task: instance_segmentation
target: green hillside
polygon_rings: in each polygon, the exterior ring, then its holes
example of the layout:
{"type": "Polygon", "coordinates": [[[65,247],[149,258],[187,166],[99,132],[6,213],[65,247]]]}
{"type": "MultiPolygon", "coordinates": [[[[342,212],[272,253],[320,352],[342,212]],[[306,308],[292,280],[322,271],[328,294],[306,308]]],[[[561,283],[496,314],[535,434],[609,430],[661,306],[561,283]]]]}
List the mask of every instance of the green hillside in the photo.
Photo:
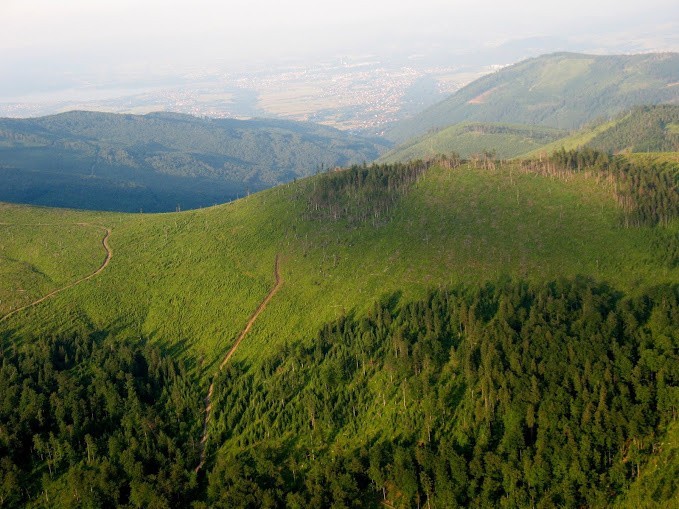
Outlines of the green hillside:
{"type": "Polygon", "coordinates": [[[562,147],[569,150],[585,146],[612,153],[628,152],[635,153],[646,153],[679,152],[679,133],[676,128],[679,124],[679,105],[659,105],[638,107],[617,117],[610,121],[601,123],[593,127],[586,127],[573,134],[526,153],[523,157],[530,157],[540,155],[548,155],[562,147]]]}
{"type": "Polygon", "coordinates": [[[433,129],[467,121],[494,122],[547,126],[563,129],[576,129],[597,118],[613,116],[635,105],[666,103],[677,103],[679,99],[679,53],[601,56],[566,53],[556,53],[526,60],[474,81],[445,100],[410,118],[396,124],[386,135],[390,139],[399,143],[433,129]]]}
{"type": "Polygon", "coordinates": [[[625,152],[630,153],[649,152],[658,153],[679,152],[679,105],[639,106],[613,119],[583,128],[569,135],[567,131],[546,127],[488,123],[466,122],[432,132],[399,145],[379,158],[379,162],[395,162],[419,159],[429,159],[439,154],[458,153],[463,159],[485,153],[494,153],[494,157],[499,158],[549,156],[552,152],[562,149],[571,150],[587,146],[606,152],[615,153],[625,152]]]}
{"type": "Polygon", "coordinates": [[[530,151],[564,137],[568,132],[557,129],[535,126],[526,126],[491,123],[475,123],[471,122],[454,125],[411,140],[391,150],[379,158],[378,162],[400,162],[419,159],[429,159],[439,154],[449,154],[454,152],[465,158],[469,158],[474,155],[493,151],[497,158],[512,158],[530,151]]]}
{"type": "MultiPolygon", "coordinates": [[[[382,500],[396,507],[436,506],[555,505],[570,507],[601,505],[626,494],[638,470],[651,472],[657,444],[676,413],[679,304],[679,216],[675,166],[670,163],[632,165],[590,152],[570,155],[547,164],[518,162],[481,169],[467,163],[453,170],[445,164],[355,167],[278,186],[226,205],[170,214],[126,214],[64,211],[8,205],[0,209],[0,230],[0,263],[11,257],[16,263],[0,273],[0,288],[16,288],[16,278],[33,278],[34,294],[92,272],[103,260],[102,231],[72,227],[82,222],[110,228],[111,263],[97,276],[0,322],[3,361],[0,444],[3,500],[34,506],[100,505],[228,507],[379,506],[382,500]],[[59,228],[69,228],[65,242],[78,244],[79,255],[58,274],[53,268],[55,249],[31,249],[30,236],[51,245],[60,241],[59,228]],[[218,366],[274,284],[274,260],[279,257],[281,283],[223,370],[218,366]],[[201,401],[214,381],[203,471],[193,471],[201,456],[201,401]]],[[[670,478],[658,479],[658,505],[676,495],[670,478]]],[[[22,305],[26,298],[12,291],[2,301],[7,307],[22,305]]]]}
{"type": "Polygon", "coordinates": [[[602,122],[592,127],[588,126],[576,131],[570,135],[547,144],[519,156],[522,158],[543,157],[551,155],[552,153],[561,149],[570,150],[576,150],[579,148],[588,146],[591,141],[600,134],[605,132],[615,126],[618,120],[610,120],[612,121],[602,122]]]}
{"type": "Polygon", "coordinates": [[[374,160],[388,144],[380,140],[357,137],[326,126],[290,121],[262,120],[209,119],[169,113],[155,113],[141,116],[86,112],[71,112],[52,116],[30,119],[0,119],[0,200],[22,203],[75,208],[139,212],[168,211],[214,205],[284,182],[313,174],[322,169],[374,160]]]}
{"type": "Polygon", "coordinates": [[[636,108],[628,114],[623,116],[610,128],[598,134],[587,144],[595,149],[613,153],[624,152],[679,152],[679,105],[660,105],[636,108]]]}
{"type": "MultiPolygon", "coordinates": [[[[65,211],[56,223],[86,222],[110,227],[115,263],[92,284],[75,290],[66,300],[101,328],[115,321],[120,327],[155,337],[177,336],[167,318],[179,307],[185,316],[181,340],[207,356],[219,357],[218,345],[227,345],[271,284],[274,256],[280,251],[285,285],[275,304],[283,308],[268,313],[272,323],[264,338],[280,329],[279,319],[286,321],[285,331],[302,326],[310,333],[327,320],[337,317],[342,309],[367,309],[378,295],[400,290],[417,297],[432,284],[472,283],[509,274],[542,280],[583,273],[630,288],[667,280],[665,272],[644,261],[654,253],[646,247],[656,233],[654,229],[620,229],[616,200],[605,187],[593,185],[590,179],[577,175],[567,183],[520,171],[514,163],[494,172],[465,166],[465,172],[431,168],[398,203],[381,204],[372,196],[358,210],[367,209],[367,217],[349,220],[340,211],[315,218],[309,196],[320,181],[345,175],[339,172],[275,188],[226,205],[177,214],[131,215],[65,211]],[[313,305],[316,324],[293,312],[296,305],[313,305]],[[234,315],[233,324],[222,322],[221,315],[226,308],[234,315]],[[194,293],[202,298],[187,302],[186,295],[194,293]],[[104,287],[107,305],[103,305],[100,289],[104,287]]],[[[23,235],[45,236],[45,226],[33,226],[26,216],[50,214],[51,210],[4,206],[0,223],[14,223],[20,213],[23,235]]],[[[61,296],[30,311],[15,325],[28,330],[44,322],[39,317],[61,301],[61,296]]],[[[96,244],[89,247],[95,266],[104,255],[99,242],[102,233],[81,229],[96,244]]],[[[12,228],[3,225],[3,246],[16,242],[12,228]]],[[[31,262],[39,273],[47,261],[31,262]]],[[[64,326],[71,326],[72,317],[64,317],[64,326]]],[[[59,328],[59,321],[48,323],[49,328],[59,328]]],[[[58,240],[58,230],[47,232],[58,240]]],[[[261,326],[269,320],[262,316],[261,326]]]]}

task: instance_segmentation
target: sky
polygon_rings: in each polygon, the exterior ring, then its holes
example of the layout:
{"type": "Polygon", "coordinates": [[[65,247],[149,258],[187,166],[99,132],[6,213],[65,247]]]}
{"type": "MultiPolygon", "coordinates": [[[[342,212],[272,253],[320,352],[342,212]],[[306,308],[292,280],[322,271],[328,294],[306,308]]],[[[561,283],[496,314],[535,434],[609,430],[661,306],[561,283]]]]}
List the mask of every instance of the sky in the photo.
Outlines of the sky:
{"type": "Polygon", "coordinates": [[[420,0],[407,2],[396,0],[343,0],[339,1],[299,0],[0,0],[0,70],[5,86],[0,89],[0,96],[14,89],[54,85],[78,75],[82,79],[109,79],[112,69],[119,76],[142,74],[157,76],[190,69],[199,70],[219,62],[244,67],[263,62],[281,62],[292,58],[313,60],[331,55],[374,54],[388,56],[389,52],[426,52],[433,47],[472,51],[516,39],[537,36],[567,37],[574,40],[590,37],[590,46],[600,44],[601,51],[642,38],[641,49],[679,50],[675,34],[679,33],[679,3],[675,0],[572,0],[565,2],[534,0],[493,1],[489,0],[420,0]]]}

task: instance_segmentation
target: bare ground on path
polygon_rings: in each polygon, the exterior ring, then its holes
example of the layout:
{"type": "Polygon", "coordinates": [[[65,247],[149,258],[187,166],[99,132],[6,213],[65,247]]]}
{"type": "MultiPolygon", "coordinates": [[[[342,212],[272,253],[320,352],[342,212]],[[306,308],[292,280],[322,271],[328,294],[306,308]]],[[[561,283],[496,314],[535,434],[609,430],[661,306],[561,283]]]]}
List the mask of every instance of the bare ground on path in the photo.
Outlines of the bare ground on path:
{"type": "MultiPolygon", "coordinates": [[[[0,317],[0,322],[4,321],[10,317],[26,309],[39,304],[61,292],[71,288],[98,275],[107,267],[111,260],[113,253],[108,243],[111,232],[110,228],[98,225],[87,223],[69,223],[68,225],[74,224],[80,226],[97,228],[106,232],[101,242],[106,252],[106,256],[102,264],[93,272],[65,286],[55,290],[30,303],[16,309],[0,317]]],[[[0,223],[0,225],[7,226],[63,226],[66,224],[47,224],[43,223],[31,224],[20,224],[0,223]]]]}
{"type": "Polygon", "coordinates": [[[211,415],[212,407],[211,401],[214,389],[214,379],[219,372],[221,372],[237,349],[241,342],[250,330],[252,326],[271,300],[281,287],[283,282],[279,270],[280,257],[277,253],[275,260],[274,270],[275,284],[261,302],[249,319],[246,325],[239,335],[231,348],[222,361],[210,384],[207,395],[205,399],[205,412],[203,433],[201,439],[201,458],[199,463],[195,470],[196,474],[200,471],[204,465],[206,458],[206,450],[205,446],[208,436],[208,426],[211,415]]]}

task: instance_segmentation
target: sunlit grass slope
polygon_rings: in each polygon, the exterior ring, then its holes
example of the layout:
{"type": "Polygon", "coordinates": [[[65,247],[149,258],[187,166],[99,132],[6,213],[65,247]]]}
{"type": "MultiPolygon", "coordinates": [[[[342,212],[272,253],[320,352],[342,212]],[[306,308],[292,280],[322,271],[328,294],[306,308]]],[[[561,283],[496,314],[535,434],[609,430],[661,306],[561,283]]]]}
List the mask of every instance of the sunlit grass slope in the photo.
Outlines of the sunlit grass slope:
{"type": "MultiPolygon", "coordinates": [[[[105,254],[101,241],[104,234],[94,223],[86,224],[76,224],[84,220],[82,215],[74,215],[64,210],[26,208],[0,204],[0,279],[3,283],[0,287],[0,317],[82,277],[96,270],[104,260],[105,254]]],[[[94,213],[90,219],[96,222],[97,218],[94,213]]]]}
{"type": "MultiPolygon", "coordinates": [[[[490,171],[464,166],[455,170],[432,167],[395,206],[390,219],[378,226],[312,219],[307,213],[309,192],[323,175],[274,188],[227,205],[179,213],[152,215],[131,215],[52,211],[21,207],[0,208],[0,223],[61,222],[95,222],[111,228],[112,263],[101,275],[14,316],[0,325],[8,337],[28,337],[32,333],[74,329],[83,325],[134,338],[148,338],[196,362],[196,368],[208,377],[273,283],[274,256],[279,252],[284,283],[233,358],[257,363],[270,346],[311,339],[321,325],[345,312],[364,312],[381,296],[401,291],[403,299],[417,298],[430,288],[459,282],[477,283],[508,275],[537,281],[583,273],[633,293],[640,287],[679,279],[679,272],[656,259],[650,246],[658,232],[652,228],[622,229],[619,211],[610,190],[583,174],[564,180],[523,173],[511,166],[490,171]]],[[[52,280],[62,281],[101,262],[100,230],[81,231],[84,249],[69,248],[75,255],[52,280]]],[[[17,264],[46,258],[46,254],[31,255],[31,235],[38,241],[44,227],[22,228],[22,236],[9,236],[10,228],[2,227],[3,251],[11,253],[17,264]]],[[[10,265],[0,273],[0,288],[14,288],[22,273],[10,265]]],[[[70,241],[53,228],[44,239],[50,245],[70,241]]]]}
{"type": "Polygon", "coordinates": [[[378,161],[383,162],[400,162],[417,159],[429,159],[439,154],[448,154],[454,151],[464,158],[468,158],[476,154],[493,151],[497,158],[511,158],[536,149],[561,138],[567,135],[567,131],[539,126],[532,126],[492,123],[467,122],[447,127],[410,140],[383,155],[378,161]]]}

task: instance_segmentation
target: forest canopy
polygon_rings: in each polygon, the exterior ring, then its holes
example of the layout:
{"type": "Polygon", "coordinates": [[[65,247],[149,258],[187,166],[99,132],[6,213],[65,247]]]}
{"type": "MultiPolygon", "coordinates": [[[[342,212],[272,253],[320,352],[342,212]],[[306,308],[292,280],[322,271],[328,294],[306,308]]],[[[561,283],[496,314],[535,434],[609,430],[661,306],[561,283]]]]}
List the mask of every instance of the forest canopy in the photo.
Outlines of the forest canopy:
{"type": "MultiPolygon", "coordinates": [[[[20,346],[4,346],[1,371],[0,444],[2,505],[168,507],[192,504],[196,507],[378,507],[382,499],[398,507],[516,506],[575,507],[607,504],[612,497],[623,497],[646,466],[679,411],[679,286],[657,287],[633,298],[585,277],[540,284],[507,280],[481,286],[437,289],[421,300],[401,303],[398,293],[380,300],[366,316],[345,316],[323,327],[315,338],[278,349],[256,370],[242,363],[232,363],[215,379],[214,414],[205,477],[196,474],[202,421],[200,384],[189,375],[184,364],[170,359],[155,347],[82,332],[71,336],[42,338],[20,346]]],[[[646,489],[659,505],[676,495],[677,478],[658,477],[659,481],[646,489]]]]}

